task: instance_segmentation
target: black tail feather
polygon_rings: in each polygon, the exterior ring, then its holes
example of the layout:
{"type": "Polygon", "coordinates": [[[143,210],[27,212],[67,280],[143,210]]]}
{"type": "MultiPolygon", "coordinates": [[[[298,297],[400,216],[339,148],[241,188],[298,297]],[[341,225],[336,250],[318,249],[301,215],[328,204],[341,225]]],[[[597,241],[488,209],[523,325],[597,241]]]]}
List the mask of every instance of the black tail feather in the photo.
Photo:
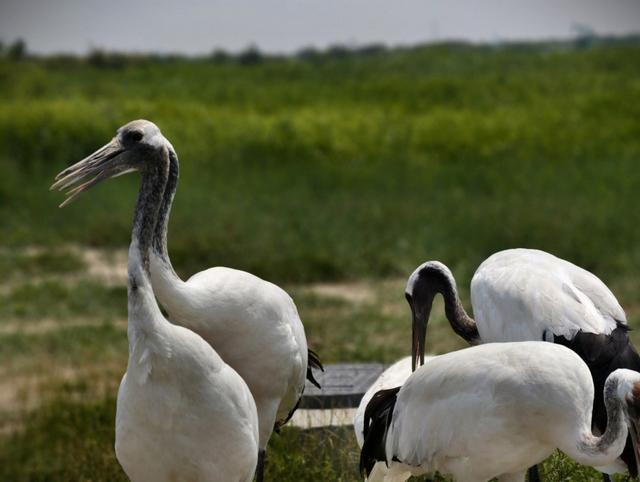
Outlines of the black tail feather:
{"type": "Polygon", "coordinates": [[[302,397],[300,397],[297,402],[296,404],[290,411],[287,415],[284,420],[276,421],[276,423],[274,427],[274,432],[279,434],[280,432],[280,428],[287,423],[291,419],[298,408],[302,400],[302,397]]]}
{"type": "Polygon", "coordinates": [[[385,447],[388,428],[391,424],[393,412],[400,387],[378,391],[372,398],[365,409],[364,424],[363,430],[364,436],[364,443],[361,450],[359,468],[362,475],[369,476],[373,467],[377,461],[386,461],[385,447]]]}
{"type": "Polygon", "coordinates": [[[321,389],[320,385],[315,378],[312,371],[312,368],[322,370],[320,371],[324,372],[324,368],[320,360],[318,355],[312,350],[308,348],[308,362],[306,379],[319,389],[321,389]]]}
{"type": "MultiPolygon", "coordinates": [[[[306,378],[314,385],[319,389],[321,389],[320,385],[314,377],[311,368],[319,369],[324,372],[324,368],[317,354],[313,350],[308,349],[308,362],[306,378]]],[[[274,427],[274,432],[279,433],[280,428],[284,425],[290,420],[297,409],[298,409],[302,399],[302,395],[298,400],[296,404],[288,414],[284,420],[277,421],[274,427]]]]}
{"type": "MultiPolygon", "coordinates": [[[[309,381],[319,389],[322,388],[313,375],[311,368],[319,369],[324,372],[323,366],[317,354],[313,351],[309,349],[308,352],[308,359],[306,379],[309,381]]],[[[298,409],[302,399],[302,395],[298,400],[296,404],[284,419],[277,421],[274,427],[274,432],[279,433],[280,428],[284,425],[290,420],[297,409],[298,409]]]]}

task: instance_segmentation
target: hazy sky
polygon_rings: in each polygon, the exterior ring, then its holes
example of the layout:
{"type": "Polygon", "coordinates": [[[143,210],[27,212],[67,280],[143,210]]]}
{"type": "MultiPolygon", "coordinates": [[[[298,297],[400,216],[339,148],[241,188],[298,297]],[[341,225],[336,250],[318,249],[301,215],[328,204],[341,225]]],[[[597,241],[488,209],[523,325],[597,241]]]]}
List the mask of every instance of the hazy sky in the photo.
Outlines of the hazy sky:
{"type": "Polygon", "coordinates": [[[520,39],[563,38],[575,35],[575,24],[588,25],[600,34],[622,34],[640,31],[640,0],[300,0],[199,0],[176,2],[147,0],[0,0],[0,38],[6,42],[22,36],[32,52],[84,52],[92,46],[113,50],[178,52],[194,54],[211,52],[216,47],[234,51],[240,50],[253,43],[268,52],[291,52],[305,46],[325,47],[330,44],[341,43],[360,45],[373,42],[382,42],[394,45],[446,39],[465,39],[475,41],[490,41],[520,39]]]}

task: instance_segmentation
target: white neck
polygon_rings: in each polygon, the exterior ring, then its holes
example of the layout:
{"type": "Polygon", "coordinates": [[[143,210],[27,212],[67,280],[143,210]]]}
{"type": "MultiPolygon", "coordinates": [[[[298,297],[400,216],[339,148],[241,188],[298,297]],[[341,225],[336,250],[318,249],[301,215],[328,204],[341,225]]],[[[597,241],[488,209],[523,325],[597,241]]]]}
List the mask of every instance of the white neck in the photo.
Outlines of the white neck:
{"type": "Polygon", "coordinates": [[[129,248],[128,263],[128,315],[129,327],[150,334],[154,332],[158,324],[165,321],[155,299],[153,291],[146,271],[143,264],[143,256],[137,239],[134,235],[129,248]]]}
{"type": "Polygon", "coordinates": [[[615,371],[606,379],[604,390],[604,398],[607,415],[607,429],[601,436],[594,436],[590,428],[583,435],[577,445],[577,454],[569,454],[580,463],[596,467],[602,467],[613,463],[621,454],[625,445],[628,433],[628,429],[625,404],[618,393],[619,377],[615,371]]]}
{"type": "Polygon", "coordinates": [[[155,295],[163,307],[166,308],[170,316],[174,316],[185,311],[189,308],[189,300],[187,297],[186,283],[181,279],[177,275],[168,261],[168,254],[164,257],[152,250],[149,260],[151,281],[155,295]]]}

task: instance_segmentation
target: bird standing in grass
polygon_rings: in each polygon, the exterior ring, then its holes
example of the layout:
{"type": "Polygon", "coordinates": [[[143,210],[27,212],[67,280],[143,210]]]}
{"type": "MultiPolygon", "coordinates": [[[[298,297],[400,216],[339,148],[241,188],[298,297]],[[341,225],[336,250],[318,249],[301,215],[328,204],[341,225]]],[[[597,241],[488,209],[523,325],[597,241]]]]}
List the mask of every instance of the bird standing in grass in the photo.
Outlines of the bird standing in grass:
{"type": "MultiPolygon", "coordinates": [[[[411,308],[413,330],[412,353],[415,365],[420,363],[425,349],[425,337],[433,299],[438,292],[443,296],[446,316],[455,332],[471,344],[516,341],[548,341],[567,346],[573,350],[584,360],[592,374],[596,396],[593,406],[593,424],[600,433],[606,430],[606,412],[603,395],[605,379],[616,369],[625,368],[640,371],[640,359],[628,336],[628,328],[624,311],[613,294],[601,280],[591,273],[573,264],[543,251],[528,249],[510,249],[493,254],[479,266],[471,282],[471,298],[475,321],[466,313],[458,295],[455,280],[450,270],[439,261],[429,261],[418,267],[409,278],[405,293],[411,308]]],[[[609,467],[600,468],[606,473],[629,471],[632,476],[637,476],[636,452],[629,438],[620,460],[609,467]]]]}
{"type": "MultiPolygon", "coordinates": [[[[292,298],[279,287],[244,271],[221,267],[212,268],[196,274],[186,281],[181,280],[173,270],[167,251],[167,234],[169,215],[177,185],[179,170],[178,158],[174,149],[155,124],[139,119],[121,127],[112,142],[95,154],[102,156],[103,151],[120,151],[117,157],[106,157],[99,163],[103,171],[87,171],[85,176],[96,174],[91,180],[70,191],[65,204],[87,189],[109,176],[103,174],[105,167],[112,174],[121,174],[134,170],[145,171],[160,153],[166,153],[164,160],[168,173],[167,185],[155,186],[152,198],[158,215],[145,224],[145,230],[152,233],[152,246],[148,255],[153,291],[166,311],[171,322],[190,329],[204,338],[228,364],[240,374],[250,388],[258,410],[260,439],[256,480],[262,481],[266,446],[272,433],[287,422],[297,407],[303,393],[305,378],[316,384],[311,368],[322,368],[317,355],[308,349],[303,325],[292,298]]],[[[68,177],[70,173],[83,172],[83,162],[60,173],[53,187],[63,189],[69,186],[68,177]]]]}
{"type": "Polygon", "coordinates": [[[595,389],[589,369],[576,353],[560,345],[541,342],[488,343],[438,356],[414,372],[401,387],[380,391],[371,399],[365,411],[364,438],[360,461],[361,470],[373,481],[401,482],[413,475],[440,473],[450,475],[458,482],[482,482],[497,477],[500,482],[524,482],[527,468],[542,461],[557,448],[579,463],[596,467],[610,465],[620,456],[629,433],[637,450],[640,409],[640,373],[624,369],[616,370],[606,378],[604,396],[607,415],[607,428],[602,435],[595,435],[590,426],[595,389]],[[378,460],[388,464],[389,468],[383,475],[376,471],[378,460]]]}
{"type": "Polygon", "coordinates": [[[236,371],[223,361],[210,345],[193,331],[170,323],[162,314],[156,302],[150,281],[149,254],[153,237],[153,227],[168,174],[168,150],[158,132],[143,131],[135,125],[122,128],[112,142],[63,173],[56,185],[61,188],[72,188],[71,199],[99,181],[116,175],[132,165],[140,168],[142,180],[135,211],[128,261],[128,326],[129,356],[127,370],[120,384],[117,400],[115,452],[118,460],[129,478],[135,482],[183,481],[192,480],[218,482],[251,482],[256,468],[259,439],[257,409],[248,386],[236,371]],[[84,178],[92,176],[91,180],[78,185],[84,178]],[[146,162],[137,164],[142,156],[146,162]]]}

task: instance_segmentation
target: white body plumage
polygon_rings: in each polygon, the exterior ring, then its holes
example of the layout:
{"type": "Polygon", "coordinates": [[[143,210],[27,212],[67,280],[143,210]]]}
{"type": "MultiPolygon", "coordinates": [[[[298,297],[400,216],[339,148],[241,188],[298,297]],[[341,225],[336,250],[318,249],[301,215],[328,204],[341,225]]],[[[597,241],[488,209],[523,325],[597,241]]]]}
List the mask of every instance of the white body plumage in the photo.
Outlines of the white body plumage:
{"type": "Polygon", "coordinates": [[[157,255],[151,254],[151,275],[154,292],[167,311],[171,321],[195,331],[209,343],[229,366],[233,367],[247,383],[255,400],[258,411],[260,432],[260,448],[265,448],[276,423],[284,420],[296,405],[304,388],[307,365],[307,344],[303,326],[293,301],[285,291],[275,285],[243,271],[221,267],[212,268],[198,273],[185,282],[179,280],[168,265],[157,255]]]}
{"type": "Polygon", "coordinates": [[[200,336],[189,330],[169,323],[162,317],[149,286],[139,285],[135,297],[129,297],[129,337],[130,349],[128,366],[118,392],[116,423],[116,456],[131,480],[137,482],[180,481],[250,481],[253,477],[257,460],[258,446],[258,418],[255,404],[246,383],[200,336]]]}
{"type": "Polygon", "coordinates": [[[550,334],[572,339],[579,330],[586,333],[609,334],[616,326],[616,321],[626,324],[626,315],[614,295],[600,279],[591,273],[571,263],[543,251],[528,249],[511,249],[496,253],[488,258],[480,265],[471,281],[471,297],[474,315],[482,343],[509,341],[542,340],[550,334]]]}
{"type": "MultiPolygon", "coordinates": [[[[247,385],[237,373],[223,361],[207,342],[194,332],[166,321],[158,308],[150,285],[140,281],[143,277],[139,278],[129,290],[129,363],[118,392],[116,423],[116,456],[130,479],[135,482],[184,480],[220,482],[233,481],[250,481],[253,477],[257,460],[258,446],[258,418],[255,404],[247,385]]],[[[136,269],[134,250],[130,250],[130,272],[136,269]]]]}
{"type": "MultiPolygon", "coordinates": [[[[603,465],[613,462],[623,449],[627,433],[623,415],[618,412],[616,421],[610,420],[612,433],[610,443],[600,451],[593,449],[596,440],[591,431],[591,415],[594,391],[590,372],[582,360],[571,350],[554,344],[538,342],[519,342],[482,345],[439,356],[420,368],[406,380],[398,394],[387,436],[385,450],[390,469],[386,481],[404,481],[411,475],[439,472],[452,475],[456,481],[467,482],[486,481],[498,476],[501,481],[524,481],[526,469],[541,461],[558,448],[580,463],[590,465],[603,465]],[[393,462],[394,457],[403,462],[393,462]]],[[[640,375],[628,370],[619,370],[610,375],[624,382],[626,377],[637,383],[640,375]]],[[[621,384],[616,396],[623,400],[630,387],[626,382],[621,384]]]]}

